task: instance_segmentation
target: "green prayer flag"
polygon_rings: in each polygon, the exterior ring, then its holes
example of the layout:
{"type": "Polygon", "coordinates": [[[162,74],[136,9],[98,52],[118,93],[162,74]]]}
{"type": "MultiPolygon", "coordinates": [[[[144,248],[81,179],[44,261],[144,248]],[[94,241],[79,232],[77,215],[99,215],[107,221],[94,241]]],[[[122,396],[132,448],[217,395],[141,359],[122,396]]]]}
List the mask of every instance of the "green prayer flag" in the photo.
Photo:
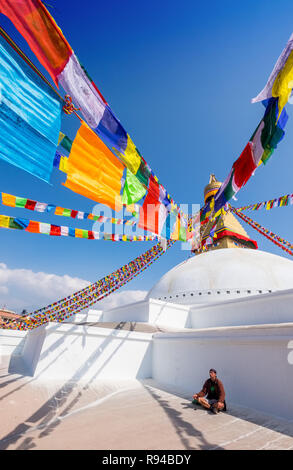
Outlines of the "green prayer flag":
{"type": "Polygon", "coordinates": [[[233,179],[235,171],[233,168],[231,176],[228,183],[227,184],[224,190],[225,198],[228,201],[234,196],[235,192],[234,188],[233,187],[233,179]]]}
{"type": "Polygon", "coordinates": [[[135,175],[134,175],[127,169],[126,179],[123,191],[122,199],[122,203],[128,205],[138,202],[145,194],[146,190],[135,175]]]}
{"type": "Polygon", "coordinates": [[[9,228],[14,229],[18,229],[22,230],[24,227],[17,223],[14,218],[10,217],[9,220],[9,228]]]}
{"type": "Polygon", "coordinates": [[[27,198],[16,197],[15,206],[15,207],[19,207],[24,208],[27,202],[27,198]]]}
{"type": "Polygon", "coordinates": [[[266,164],[271,156],[273,154],[274,150],[273,148],[269,148],[265,149],[261,159],[264,165],[265,164],[266,164]]]}
{"type": "Polygon", "coordinates": [[[136,174],[137,179],[138,177],[139,182],[143,184],[146,187],[148,187],[149,178],[151,174],[150,170],[147,166],[145,162],[142,160],[139,168],[136,174]]]}
{"type": "Polygon", "coordinates": [[[71,215],[71,209],[68,209],[64,208],[63,211],[63,216],[70,217],[71,215]]]}
{"type": "Polygon", "coordinates": [[[186,237],[186,228],[184,226],[180,225],[179,234],[179,240],[183,242],[186,242],[187,238],[186,237]]]}
{"type": "Polygon", "coordinates": [[[261,135],[261,142],[264,149],[264,153],[261,159],[264,164],[268,161],[272,154],[274,150],[282,139],[285,133],[283,129],[278,125],[276,121],[277,111],[277,102],[275,101],[268,109],[263,119],[264,125],[261,135]]]}
{"type": "Polygon", "coordinates": [[[70,139],[65,135],[64,137],[59,144],[60,145],[66,150],[69,152],[71,151],[72,143],[73,143],[71,139],[70,139]]]}

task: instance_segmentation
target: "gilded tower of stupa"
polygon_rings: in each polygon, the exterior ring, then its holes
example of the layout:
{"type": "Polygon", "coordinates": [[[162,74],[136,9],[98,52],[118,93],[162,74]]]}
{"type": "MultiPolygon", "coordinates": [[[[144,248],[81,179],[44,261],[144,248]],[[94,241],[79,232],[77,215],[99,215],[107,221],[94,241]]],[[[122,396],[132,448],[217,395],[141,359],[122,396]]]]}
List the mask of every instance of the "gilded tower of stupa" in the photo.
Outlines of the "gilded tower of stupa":
{"type": "MultiPolygon", "coordinates": [[[[248,237],[248,235],[240,223],[231,212],[226,212],[220,216],[215,227],[214,228],[215,220],[210,221],[201,227],[200,231],[201,239],[201,246],[203,246],[210,250],[226,248],[244,248],[257,249],[257,243],[248,237]],[[212,229],[212,236],[210,235],[212,229]]],[[[211,173],[208,185],[204,189],[204,203],[208,202],[216,194],[222,183],[216,179],[215,175],[211,173]]]]}

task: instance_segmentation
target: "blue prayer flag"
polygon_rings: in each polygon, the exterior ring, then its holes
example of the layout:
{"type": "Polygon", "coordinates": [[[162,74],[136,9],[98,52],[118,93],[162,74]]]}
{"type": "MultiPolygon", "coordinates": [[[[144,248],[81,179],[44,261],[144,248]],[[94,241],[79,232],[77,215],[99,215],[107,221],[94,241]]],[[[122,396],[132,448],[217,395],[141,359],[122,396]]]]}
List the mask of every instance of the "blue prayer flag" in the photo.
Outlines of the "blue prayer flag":
{"type": "Polygon", "coordinates": [[[54,92],[20,56],[7,42],[0,34],[0,158],[32,174],[45,181],[49,182],[53,166],[54,159],[57,146],[61,123],[62,101],[54,92]]]}

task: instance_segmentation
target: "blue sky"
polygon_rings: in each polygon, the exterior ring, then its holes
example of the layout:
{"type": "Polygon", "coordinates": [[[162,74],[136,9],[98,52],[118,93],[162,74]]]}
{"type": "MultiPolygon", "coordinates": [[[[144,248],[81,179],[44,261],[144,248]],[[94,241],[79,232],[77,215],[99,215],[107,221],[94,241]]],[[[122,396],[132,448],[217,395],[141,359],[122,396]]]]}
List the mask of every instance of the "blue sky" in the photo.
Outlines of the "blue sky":
{"type": "MultiPolygon", "coordinates": [[[[277,3],[269,0],[239,2],[225,1],[198,2],[194,0],[172,1],[150,0],[146,2],[110,0],[106,2],[87,0],[80,2],[48,0],[46,5],[72,47],[147,161],[177,203],[203,204],[203,189],[211,173],[215,173],[219,180],[223,181],[243,149],[263,114],[262,104],[251,104],[250,100],[262,89],[278,57],[292,32],[293,3],[288,0],[281,0],[277,3]]],[[[71,277],[93,282],[129,261],[150,247],[151,243],[117,243],[38,235],[1,229],[0,234],[0,262],[12,271],[20,269],[71,277]]],[[[292,178],[293,170],[293,108],[289,103],[286,108],[289,116],[285,137],[266,166],[259,168],[249,182],[237,195],[237,206],[270,199],[293,192],[292,178]]],[[[54,169],[50,185],[0,160],[0,191],[90,212],[96,204],[62,187],[66,176],[54,169]]],[[[156,263],[128,285],[129,289],[148,290],[166,271],[189,256],[189,251],[182,251],[179,242],[156,263]]],[[[247,212],[250,217],[292,242],[292,206],[269,211],[247,212]]],[[[1,213],[91,229],[89,222],[75,222],[69,219],[1,206],[1,213]]],[[[41,70],[46,73],[7,18],[1,15],[0,23],[41,70]]],[[[288,257],[285,253],[249,227],[244,226],[250,237],[257,240],[260,249],[288,257]]],[[[61,129],[73,139],[78,126],[77,118],[64,116],[61,129]]]]}

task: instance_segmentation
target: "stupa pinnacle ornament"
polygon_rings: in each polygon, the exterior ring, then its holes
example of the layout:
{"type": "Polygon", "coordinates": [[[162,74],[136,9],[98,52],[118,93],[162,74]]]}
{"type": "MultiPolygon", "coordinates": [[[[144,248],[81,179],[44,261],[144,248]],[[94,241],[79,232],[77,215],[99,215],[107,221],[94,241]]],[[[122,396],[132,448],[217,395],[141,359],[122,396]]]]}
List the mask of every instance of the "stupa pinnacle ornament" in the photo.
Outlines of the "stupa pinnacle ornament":
{"type": "Polygon", "coordinates": [[[216,194],[222,183],[216,179],[215,175],[211,173],[208,185],[204,188],[204,203],[205,203],[211,199],[216,194]]]}
{"type": "MultiPolygon", "coordinates": [[[[258,249],[257,242],[249,238],[248,235],[242,226],[231,212],[223,212],[216,220],[211,220],[206,224],[202,226],[200,230],[201,246],[200,253],[202,249],[206,250],[210,250],[226,248],[243,248],[258,249]]],[[[216,179],[215,175],[211,173],[208,185],[204,189],[204,203],[209,202],[216,194],[222,183],[216,179]]]]}

